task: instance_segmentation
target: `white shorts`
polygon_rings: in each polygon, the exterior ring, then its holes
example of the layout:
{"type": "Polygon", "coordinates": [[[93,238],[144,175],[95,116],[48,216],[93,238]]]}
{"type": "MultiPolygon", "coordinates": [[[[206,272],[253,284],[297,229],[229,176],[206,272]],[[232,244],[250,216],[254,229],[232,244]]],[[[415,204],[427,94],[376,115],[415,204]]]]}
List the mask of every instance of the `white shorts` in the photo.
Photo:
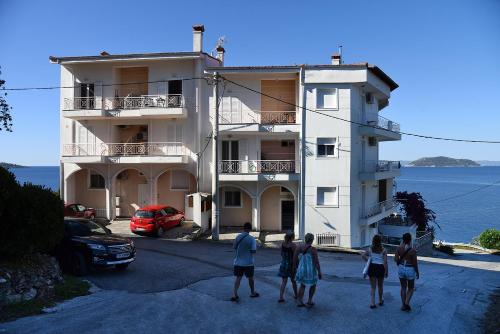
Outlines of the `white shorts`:
{"type": "Polygon", "coordinates": [[[413,280],[415,279],[416,275],[416,274],[415,270],[413,266],[406,266],[402,264],[398,266],[398,275],[400,279],[413,280]]]}

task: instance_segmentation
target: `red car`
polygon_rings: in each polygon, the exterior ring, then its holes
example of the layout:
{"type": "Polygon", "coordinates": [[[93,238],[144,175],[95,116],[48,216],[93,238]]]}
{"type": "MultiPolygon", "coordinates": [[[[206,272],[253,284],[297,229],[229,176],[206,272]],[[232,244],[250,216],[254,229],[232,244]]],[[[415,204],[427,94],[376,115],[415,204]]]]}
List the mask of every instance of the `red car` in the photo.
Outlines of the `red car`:
{"type": "Polygon", "coordinates": [[[92,208],[89,208],[81,204],[77,203],[74,203],[70,204],[66,204],[65,206],[64,213],[65,217],[70,217],[85,218],[93,220],[96,216],[96,210],[92,208]]]}
{"type": "Polygon", "coordinates": [[[179,226],[183,223],[185,219],[184,212],[178,210],[172,207],[163,205],[151,205],[140,208],[136,211],[130,222],[130,228],[132,233],[144,233],[153,234],[158,236],[162,236],[166,230],[172,227],[179,226]]]}

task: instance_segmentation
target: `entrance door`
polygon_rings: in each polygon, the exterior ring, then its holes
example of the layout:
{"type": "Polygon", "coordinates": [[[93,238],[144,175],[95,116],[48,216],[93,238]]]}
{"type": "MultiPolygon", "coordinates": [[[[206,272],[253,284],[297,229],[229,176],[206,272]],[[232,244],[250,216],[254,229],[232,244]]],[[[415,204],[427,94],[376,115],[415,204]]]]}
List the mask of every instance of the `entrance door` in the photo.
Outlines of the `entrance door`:
{"type": "Polygon", "coordinates": [[[239,157],[239,146],[238,141],[222,141],[222,173],[239,173],[240,169],[240,165],[238,161],[239,157]]]}
{"type": "Polygon", "coordinates": [[[383,202],[387,200],[387,180],[385,179],[378,181],[379,202],[383,202]]]}
{"type": "Polygon", "coordinates": [[[149,184],[139,184],[138,187],[138,204],[140,208],[149,204],[149,184]]]}
{"type": "Polygon", "coordinates": [[[290,201],[286,200],[288,201],[281,201],[281,227],[282,231],[284,231],[288,230],[293,231],[294,229],[294,201],[290,201]]]}

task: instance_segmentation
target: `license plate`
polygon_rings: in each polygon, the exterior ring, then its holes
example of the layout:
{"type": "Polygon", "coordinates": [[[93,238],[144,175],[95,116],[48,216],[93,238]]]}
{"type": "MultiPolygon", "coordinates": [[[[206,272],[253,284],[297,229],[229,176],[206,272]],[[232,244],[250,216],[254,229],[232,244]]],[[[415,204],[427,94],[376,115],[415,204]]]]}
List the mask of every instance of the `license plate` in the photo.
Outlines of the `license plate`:
{"type": "Polygon", "coordinates": [[[128,253],[120,253],[116,255],[116,258],[120,259],[122,258],[126,258],[130,256],[130,253],[126,252],[128,253]]]}
{"type": "Polygon", "coordinates": [[[143,228],[138,227],[137,229],[136,227],[136,231],[145,231],[145,229],[143,228]]]}

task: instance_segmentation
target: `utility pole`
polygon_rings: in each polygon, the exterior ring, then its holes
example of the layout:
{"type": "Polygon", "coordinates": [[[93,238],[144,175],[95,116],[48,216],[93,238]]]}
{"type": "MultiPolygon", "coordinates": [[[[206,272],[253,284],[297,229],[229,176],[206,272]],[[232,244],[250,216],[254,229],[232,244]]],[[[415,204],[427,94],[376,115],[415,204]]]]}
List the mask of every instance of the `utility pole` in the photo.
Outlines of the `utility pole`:
{"type": "Polygon", "coordinates": [[[218,72],[215,72],[213,77],[214,83],[214,96],[215,110],[213,122],[212,141],[212,162],[213,160],[212,169],[212,236],[212,240],[219,240],[219,196],[218,185],[219,181],[218,154],[218,132],[219,110],[219,96],[218,92],[219,76],[218,72]]]}

